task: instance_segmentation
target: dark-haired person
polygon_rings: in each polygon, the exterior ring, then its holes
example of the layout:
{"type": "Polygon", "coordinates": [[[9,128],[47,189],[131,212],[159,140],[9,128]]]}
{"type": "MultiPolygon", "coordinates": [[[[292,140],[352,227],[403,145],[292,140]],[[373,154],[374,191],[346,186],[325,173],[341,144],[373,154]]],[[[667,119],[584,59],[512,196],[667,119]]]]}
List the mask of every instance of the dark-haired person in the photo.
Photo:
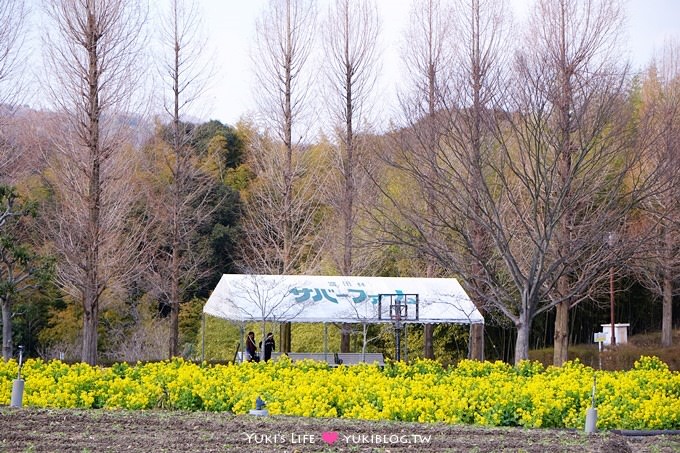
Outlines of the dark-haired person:
{"type": "Polygon", "coordinates": [[[250,331],[247,336],[246,341],[246,346],[247,360],[250,362],[254,361],[258,363],[260,359],[257,350],[255,336],[254,332],[250,331]]]}
{"type": "Polygon", "coordinates": [[[260,344],[260,349],[264,351],[264,361],[266,362],[271,359],[272,352],[275,348],[275,342],[274,337],[272,332],[269,332],[266,336],[264,343],[264,348],[261,341],[260,344]]]}

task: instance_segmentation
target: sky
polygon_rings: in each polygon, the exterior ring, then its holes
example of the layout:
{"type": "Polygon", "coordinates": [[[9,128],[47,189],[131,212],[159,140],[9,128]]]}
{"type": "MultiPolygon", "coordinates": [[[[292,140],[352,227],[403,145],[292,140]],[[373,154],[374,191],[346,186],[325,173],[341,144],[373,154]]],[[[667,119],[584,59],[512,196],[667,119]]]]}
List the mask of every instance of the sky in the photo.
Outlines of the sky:
{"type": "MultiPolygon", "coordinates": [[[[214,65],[213,75],[201,99],[197,102],[190,113],[191,119],[204,120],[214,119],[232,125],[255,111],[255,65],[252,61],[251,55],[254,49],[255,22],[267,6],[270,0],[195,0],[199,7],[204,34],[208,44],[203,54],[209,57],[214,65]]],[[[634,69],[640,70],[650,62],[655,52],[661,48],[665,40],[672,36],[680,41],[680,0],[622,0],[626,8],[627,23],[624,31],[628,39],[622,45],[629,53],[634,69]]],[[[399,80],[401,59],[399,54],[403,33],[408,24],[409,10],[415,0],[374,0],[379,12],[381,24],[380,36],[381,74],[374,94],[376,99],[381,99],[383,115],[396,105],[396,88],[399,80]]],[[[515,20],[521,21],[529,10],[532,0],[509,0],[515,20]]],[[[330,0],[315,0],[320,13],[324,13],[330,0]]],[[[165,0],[149,0],[153,6],[161,6],[165,0]]],[[[40,43],[36,36],[34,43],[40,43]]]]}
{"type": "MultiPolygon", "coordinates": [[[[254,66],[250,57],[255,30],[255,21],[267,4],[269,0],[199,0],[206,32],[216,46],[215,53],[218,66],[212,83],[203,100],[206,110],[202,115],[233,125],[243,116],[255,109],[253,97],[254,66]]],[[[627,5],[627,26],[628,42],[623,44],[630,53],[634,69],[642,69],[651,59],[655,50],[659,50],[667,37],[674,36],[680,38],[680,0],[623,0],[627,5]]],[[[381,18],[381,38],[384,46],[382,67],[387,79],[384,97],[394,96],[396,81],[390,81],[390,74],[394,76],[398,73],[399,57],[399,36],[407,24],[409,10],[412,0],[376,0],[381,18]]],[[[511,0],[514,16],[520,20],[529,8],[530,0],[511,0]]]]}

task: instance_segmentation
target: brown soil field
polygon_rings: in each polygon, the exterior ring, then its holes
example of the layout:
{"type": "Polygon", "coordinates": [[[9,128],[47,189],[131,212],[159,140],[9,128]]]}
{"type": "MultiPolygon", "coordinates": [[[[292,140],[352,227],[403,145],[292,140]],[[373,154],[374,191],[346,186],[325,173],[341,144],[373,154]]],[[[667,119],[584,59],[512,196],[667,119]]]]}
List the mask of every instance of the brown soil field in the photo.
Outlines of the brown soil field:
{"type": "Polygon", "coordinates": [[[419,451],[428,452],[598,452],[606,453],[627,452],[680,452],[680,436],[624,436],[611,432],[587,434],[581,431],[541,429],[497,428],[470,426],[333,419],[323,419],[277,416],[262,417],[202,412],[74,410],[0,407],[0,452],[190,452],[385,452],[419,451]]]}

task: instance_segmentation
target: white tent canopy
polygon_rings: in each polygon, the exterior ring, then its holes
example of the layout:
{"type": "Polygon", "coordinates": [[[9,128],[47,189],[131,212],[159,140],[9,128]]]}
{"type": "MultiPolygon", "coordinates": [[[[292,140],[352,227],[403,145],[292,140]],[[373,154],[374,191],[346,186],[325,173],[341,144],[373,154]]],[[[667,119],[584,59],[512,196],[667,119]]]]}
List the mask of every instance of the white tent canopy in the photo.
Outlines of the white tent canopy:
{"type": "MultiPolygon", "coordinates": [[[[408,317],[402,318],[402,322],[435,323],[461,323],[466,324],[485,323],[483,318],[456,279],[448,278],[413,278],[334,276],[224,274],[202,310],[205,314],[234,321],[268,321],[366,323],[391,322],[389,311],[390,299],[380,295],[402,295],[401,302],[405,301],[408,308],[408,317]],[[418,317],[414,317],[416,304],[418,317]]],[[[393,300],[399,300],[400,296],[392,296],[393,300]]]]}

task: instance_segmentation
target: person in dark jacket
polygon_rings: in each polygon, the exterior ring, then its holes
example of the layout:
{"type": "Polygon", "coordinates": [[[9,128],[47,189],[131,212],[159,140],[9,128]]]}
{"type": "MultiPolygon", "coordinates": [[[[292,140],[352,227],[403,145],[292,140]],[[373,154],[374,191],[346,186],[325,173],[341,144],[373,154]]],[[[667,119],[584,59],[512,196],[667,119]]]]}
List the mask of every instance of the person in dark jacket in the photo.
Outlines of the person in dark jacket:
{"type": "Polygon", "coordinates": [[[275,341],[273,335],[270,331],[266,336],[264,343],[264,349],[260,341],[260,349],[264,351],[264,361],[266,362],[271,359],[272,352],[275,348],[275,341]]]}
{"type": "Polygon", "coordinates": [[[254,332],[250,331],[247,336],[246,341],[246,346],[247,360],[250,362],[254,361],[258,363],[260,359],[257,353],[257,348],[256,343],[255,336],[254,332]]]}

